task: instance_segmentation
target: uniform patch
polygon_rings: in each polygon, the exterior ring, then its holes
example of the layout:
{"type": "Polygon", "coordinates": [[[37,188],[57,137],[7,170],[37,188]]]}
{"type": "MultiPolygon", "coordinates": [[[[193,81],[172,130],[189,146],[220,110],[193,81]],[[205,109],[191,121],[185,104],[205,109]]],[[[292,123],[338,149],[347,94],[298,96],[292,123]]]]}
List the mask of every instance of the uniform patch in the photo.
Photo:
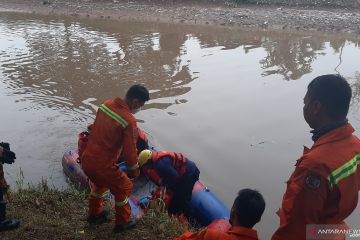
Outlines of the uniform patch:
{"type": "Polygon", "coordinates": [[[310,175],[305,178],[305,183],[307,187],[314,190],[319,188],[321,184],[321,180],[320,177],[319,177],[315,175],[310,175]]]}

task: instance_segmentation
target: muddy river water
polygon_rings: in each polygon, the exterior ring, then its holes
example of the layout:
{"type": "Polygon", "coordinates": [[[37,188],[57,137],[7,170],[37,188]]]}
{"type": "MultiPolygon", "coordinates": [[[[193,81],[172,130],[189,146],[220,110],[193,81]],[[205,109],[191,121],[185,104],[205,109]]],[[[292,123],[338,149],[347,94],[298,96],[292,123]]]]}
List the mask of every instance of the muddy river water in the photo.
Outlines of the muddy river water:
{"type": "MultiPolygon", "coordinates": [[[[295,161],[302,153],[303,145],[312,146],[311,135],[302,115],[303,98],[309,81],[320,74],[339,73],[346,77],[353,87],[354,93],[349,119],[356,129],[360,129],[359,101],[360,97],[360,39],[344,38],[340,36],[320,36],[305,34],[246,31],[235,29],[150,23],[124,22],[108,20],[84,20],[9,13],[0,13],[0,102],[1,116],[0,131],[1,141],[9,141],[17,156],[16,164],[5,166],[7,180],[14,186],[19,178],[19,168],[24,172],[25,182],[38,182],[43,178],[56,187],[66,187],[66,180],[62,172],[61,160],[64,150],[76,145],[77,133],[94,120],[96,106],[105,100],[119,95],[123,96],[128,87],[135,83],[142,83],[150,89],[152,99],[144,109],[136,115],[140,126],[149,134],[152,142],[161,149],[182,152],[197,163],[201,171],[201,180],[230,206],[238,190],[247,187],[258,189],[265,197],[267,208],[261,223],[256,226],[262,239],[269,239],[279,222],[275,212],[279,208],[285,188],[285,182],[294,168],[295,161]]],[[[352,227],[360,227],[360,206],[348,220],[352,227]]]]}

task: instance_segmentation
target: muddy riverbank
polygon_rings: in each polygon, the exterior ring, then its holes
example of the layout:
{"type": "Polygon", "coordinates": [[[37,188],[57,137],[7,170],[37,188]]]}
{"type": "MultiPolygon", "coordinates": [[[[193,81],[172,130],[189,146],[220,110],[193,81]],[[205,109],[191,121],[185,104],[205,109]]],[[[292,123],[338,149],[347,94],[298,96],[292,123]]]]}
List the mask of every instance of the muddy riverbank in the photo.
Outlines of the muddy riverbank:
{"type": "Polygon", "coordinates": [[[3,11],[16,11],[55,15],[69,15],[77,17],[111,19],[127,19],[145,21],[152,21],[226,26],[230,27],[255,28],[267,30],[321,32],[345,33],[360,34],[360,10],[357,1],[323,1],[308,3],[305,1],[289,1],[284,6],[284,1],[275,1],[277,5],[265,4],[273,1],[257,1],[262,4],[250,4],[246,5],[215,1],[200,1],[195,4],[191,1],[173,1],[169,2],[157,1],[121,1],[117,0],[107,1],[102,1],[80,0],[75,1],[65,0],[0,0],[0,8],[3,11]]]}

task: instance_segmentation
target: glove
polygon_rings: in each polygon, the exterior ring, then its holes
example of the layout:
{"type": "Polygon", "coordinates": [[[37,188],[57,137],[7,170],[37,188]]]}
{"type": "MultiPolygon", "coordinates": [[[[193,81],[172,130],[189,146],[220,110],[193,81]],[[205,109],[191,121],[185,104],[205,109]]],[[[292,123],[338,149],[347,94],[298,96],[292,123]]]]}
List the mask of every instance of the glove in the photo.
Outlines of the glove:
{"type": "Polygon", "coordinates": [[[140,170],[138,169],[134,169],[136,170],[129,170],[128,173],[129,178],[135,179],[135,178],[139,177],[140,173],[140,170]]]}
{"type": "Polygon", "coordinates": [[[1,142],[0,145],[0,146],[7,150],[10,150],[10,144],[5,142],[1,142]]]}
{"type": "Polygon", "coordinates": [[[11,151],[4,148],[3,150],[2,157],[0,159],[1,162],[4,163],[11,164],[15,162],[16,157],[15,153],[11,151]]]}

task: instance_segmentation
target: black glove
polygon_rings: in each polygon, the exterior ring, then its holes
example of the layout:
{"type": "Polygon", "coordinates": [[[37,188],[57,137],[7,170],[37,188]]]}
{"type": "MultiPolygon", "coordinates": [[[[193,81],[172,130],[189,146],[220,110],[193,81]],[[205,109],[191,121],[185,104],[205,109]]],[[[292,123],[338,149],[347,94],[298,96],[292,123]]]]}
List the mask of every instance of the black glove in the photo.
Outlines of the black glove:
{"type": "Polygon", "coordinates": [[[15,153],[4,148],[3,150],[2,157],[0,159],[1,162],[4,163],[11,164],[15,162],[16,157],[15,153]]]}
{"type": "Polygon", "coordinates": [[[0,146],[7,150],[10,150],[10,144],[5,142],[1,142],[0,145],[0,146]]]}

